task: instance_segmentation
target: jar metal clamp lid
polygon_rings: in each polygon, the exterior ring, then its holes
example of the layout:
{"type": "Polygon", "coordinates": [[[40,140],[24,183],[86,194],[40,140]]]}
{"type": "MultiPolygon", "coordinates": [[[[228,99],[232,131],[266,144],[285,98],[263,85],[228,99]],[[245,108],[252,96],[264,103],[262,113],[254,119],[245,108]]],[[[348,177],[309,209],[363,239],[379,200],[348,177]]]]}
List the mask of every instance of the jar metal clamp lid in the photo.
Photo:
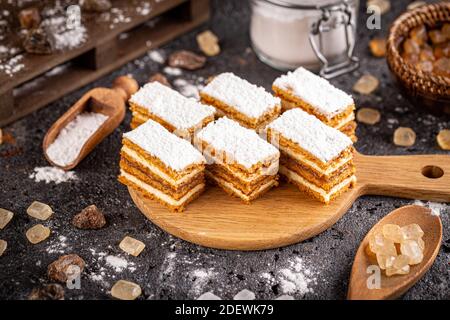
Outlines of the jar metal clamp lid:
{"type": "Polygon", "coordinates": [[[359,59],[354,55],[356,27],[351,7],[352,0],[327,1],[327,4],[300,4],[287,0],[264,0],[274,5],[290,9],[309,10],[316,10],[321,12],[320,18],[312,24],[309,34],[309,41],[314,52],[322,65],[319,74],[326,79],[330,79],[353,71],[359,68],[359,59]],[[322,38],[325,33],[335,30],[342,26],[345,28],[345,38],[346,44],[345,56],[338,61],[330,61],[323,52],[322,47],[322,38]]]}

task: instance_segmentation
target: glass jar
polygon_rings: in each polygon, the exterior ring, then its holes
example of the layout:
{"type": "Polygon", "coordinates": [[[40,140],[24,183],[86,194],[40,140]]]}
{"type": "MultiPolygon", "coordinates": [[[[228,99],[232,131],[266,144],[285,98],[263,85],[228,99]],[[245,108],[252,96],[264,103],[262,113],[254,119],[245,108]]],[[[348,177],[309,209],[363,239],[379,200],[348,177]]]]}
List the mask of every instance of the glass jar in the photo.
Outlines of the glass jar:
{"type": "Polygon", "coordinates": [[[291,70],[302,66],[314,71],[319,71],[320,75],[326,78],[332,78],[359,68],[359,61],[354,55],[354,50],[356,35],[356,24],[360,0],[251,0],[252,13],[250,27],[250,37],[253,48],[258,57],[267,64],[279,70],[291,70]]]}

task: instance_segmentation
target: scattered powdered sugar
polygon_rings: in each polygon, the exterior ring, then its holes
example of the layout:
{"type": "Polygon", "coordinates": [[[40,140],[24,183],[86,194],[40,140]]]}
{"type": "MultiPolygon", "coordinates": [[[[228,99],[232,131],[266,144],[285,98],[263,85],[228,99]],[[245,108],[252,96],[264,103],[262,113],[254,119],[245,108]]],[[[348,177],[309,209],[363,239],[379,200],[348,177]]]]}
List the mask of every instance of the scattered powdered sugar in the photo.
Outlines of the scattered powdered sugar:
{"type": "Polygon", "coordinates": [[[297,257],[293,260],[289,261],[288,266],[279,270],[278,273],[278,279],[282,292],[286,294],[294,294],[294,293],[302,295],[313,292],[313,291],[309,286],[317,281],[313,271],[305,265],[304,261],[301,258],[297,257]]]}
{"type": "Polygon", "coordinates": [[[136,12],[141,15],[143,16],[148,15],[151,11],[151,4],[148,2],[143,2],[145,3],[140,3],[142,4],[136,7],[136,12]]]}
{"type": "Polygon", "coordinates": [[[325,79],[318,76],[302,67],[301,67],[293,72],[281,76],[274,81],[274,86],[284,90],[290,91],[293,94],[316,108],[318,112],[330,118],[354,104],[353,98],[343,91],[335,87],[325,79]]]}
{"type": "MultiPolygon", "coordinates": [[[[282,135],[283,137],[292,141],[324,163],[331,161],[337,157],[346,149],[352,145],[351,139],[340,131],[326,125],[314,116],[309,114],[298,108],[294,108],[285,112],[267,127],[282,135]]],[[[272,141],[272,143],[277,143],[277,141],[272,141]]]]}
{"type": "Polygon", "coordinates": [[[211,292],[207,292],[205,293],[204,293],[196,299],[199,300],[220,300],[222,299],[211,292]]]}
{"type": "Polygon", "coordinates": [[[29,175],[29,178],[35,180],[35,182],[39,182],[43,181],[47,184],[51,182],[57,184],[78,179],[74,171],[65,171],[59,168],[48,166],[46,167],[38,167],[34,168],[34,172],[29,175]]]}
{"type": "Polygon", "coordinates": [[[199,92],[203,87],[202,85],[196,85],[191,83],[184,79],[179,78],[179,79],[174,80],[173,83],[182,95],[193,98],[197,100],[199,100],[200,97],[199,92]]]}
{"type": "Polygon", "coordinates": [[[243,289],[243,290],[236,294],[233,298],[233,300],[255,300],[256,297],[254,293],[253,292],[246,289],[243,289]]]}
{"type": "Polygon", "coordinates": [[[168,66],[164,68],[163,71],[165,73],[168,75],[174,76],[178,76],[182,75],[182,70],[180,68],[170,67],[168,66]]]}
{"type": "Polygon", "coordinates": [[[432,201],[426,202],[426,203],[419,200],[415,200],[413,204],[416,205],[427,207],[431,209],[431,214],[435,216],[439,216],[447,210],[448,208],[447,204],[443,203],[431,202],[432,201]]]}
{"type": "Polygon", "coordinates": [[[7,75],[11,77],[12,77],[17,73],[25,68],[25,65],[20,61],[22,61],[24,56],[20,54],[15,56],[11,58],[5,62],[0,64],[0,71],[2,71],[7,75]]]}
{"type": "Polygon", "coordinates": [[[148,51],[148,55],[151,60],[159,64],[164,64],[166,59],[162,51],[160,50],[153,50],[149,52],[148,51]]]}
{"type": "Polygon", "coordinates": [[[105,257],[106,265],[112,268],[117,272],[121,272],[126,269],[132,272],[136,270],[134,263],[130,262],[123,258],[118,256],[109,255],[105,257]]]}
{"type": "Polygon", "coordinates": [[[226,104],[248,117],[253,118],[258,118],[280,106],[281,100],[273,96],[263,88],[250,83],[247,81],[238,77],[232,73],[223,73],[217,76],[202,89],[201,92],[226,104]]]}
{"type": "Polygon", "coordinates": [[[87,39],[87,35],[85,27],[81,24],[74,24],[69,29],[66,16],[58,16],[46,19],[41,23],[41,27],[45,29],[49,30],[56,50],[70,50],[75,48],[79,46],[84,43],[87,39]]]}
{"type": "Polygon", "coordinates": [[[109,117],[99,113],[84,112],[78,115],[75,119],[68,123],[66,127],[62,129],[55,141],[45,151],[48,157],[56,164],[62,166],[66,166],[72,164],[78,156],[82,148],[86,142],[109,117]]]}
{"type": "Polygon", "coordinates": [[[46,249],[47,253],[51,253],[49,254],[55,253],[62,254],[66,252],[67,248],[67,237],[63,236],[59,236],[57,239],[50,243],[50,244],[46,249]]]}
{"type": "Polygon", "coordinates": [[[208,281],[216,275],[216,273],[211,270],[201,269],[196,269],[190,273],[190,278],[194,279],[193,280],[193,284],[191,290],[195,293],[193,294],[197,295],[202,291],[204,287],[208,282],[208,281]]]}

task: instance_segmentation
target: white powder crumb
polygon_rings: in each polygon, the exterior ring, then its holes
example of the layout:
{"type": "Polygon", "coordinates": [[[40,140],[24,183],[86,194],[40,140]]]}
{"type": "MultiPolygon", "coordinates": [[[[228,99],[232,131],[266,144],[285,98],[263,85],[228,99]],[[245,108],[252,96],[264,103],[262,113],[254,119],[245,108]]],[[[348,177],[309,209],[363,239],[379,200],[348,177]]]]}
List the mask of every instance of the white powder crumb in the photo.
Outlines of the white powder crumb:
{"type": "Polygon", "coordinates": [[[415,200],[413,204],[416,205],[427,207],[431,209],[431,214],[435,216],[440,216],[442,212],[443,214],[447,208],[447,205],[444,203],[430,202],[432,201],[426,202],[426,203],[419,200],[415,200]]]}
{"type": "Polygon", "coordinates": [[[33,173],[29,174],[29,178],[34,180],[35,182],[39,182],[43,181],[47,184],[51,182],[57,184],[74,180],[78,179],[74,171],[65,171],[59,168],[48,166],[46,167],[35,167],[33,173]]]}
{"type": "Polygon", "coordinates": [[[200,98],[199,91],[201,87],[194,85],[183,79],[176,79],[173,83],[175,86],[183,96],[187,97],[194,98],[197,100],[201,99],[200,98]]]}
{"type": "Polygon", "coordinates": [[[180,68],[170,67],[165,67],[163,70],[163,72],[169,75],[174,76],[180,76],[182,74],[182,70],[180,68]]]}
{"type": "Polygon", "coordinates": [[[136,7],[136,12],[141,15],[143,16],[148,15],[151,11],[151,6],[149,2],[145,2],[140,5],[141,6],[136,7]]]}
{"type": "Polygon", "coordinates": [[[293,260],[289,262],[289,267],[279,270],[278,279],[280,282],[281,289],[283,293],[288,294],[297,293],[302,295],[304,294],[314,292],[309,286],[316,281],[313,272],[305,265],[302,259],[297,257],[293,260]]]}
{"type": "Polygon", "coordinates": [[[215,295],[211,292],[207,292],[203,294],[196,299],[198,300],[222,300],[221,298],[215,295]]]}
{"type": "Polygon", "coordinates": [[[164,275],[171,274],[175,267],[175,263],[176,253],[174,252],[168,253],[163,264],[163,268],[161,276],[164,275]]]}
{"type": "Polygon", "coordinates": [[[128,261],[123,258],[116,256],[109,255],[105,257],[106,263],[106,264],[111,267],[117,272],[121,272],[126,269],[127,269],[132,272],[135,271],[136,268],[135,268],[133,263],[129,263],[128,261]]]}
{"type": "Polygon", "coordinates": [[[47,156],[56,164],[60,166],[66,166],[72,164],[78,156],[82,148],[86,142],[108,118],[108,117],[102,114],[98,113],[85,112],[80,114],[65,127],[61,130],[58,136],[52,144],[46,149],[47,156]]]}
{"type": "Polygon", "coordinates": [[[246,289],[245,289],[241,291],[234,296],[233,300],[255,300],[256,297],[254,293],[253,292],[246,289]]]}
{"type": "Polygon", "coordinates": [[[46,19],[40,24],[43,28],[51,30],[52,36],[54,41],[55,49],[60,50],[70,50],[75,48],[79,46],[87,40],[87,35],[85,27],[81,24],[77,24],[68,29],[67,22],[67,16],[59,16],[46,19]]]}
{"type": "Polygon", "coordinates": [[[5,62],[1,64],[0,65],[0,71],[2,71],[7,75],[11,77],[12,77],[17,73],[25,68],[25,65],[22,63],[20,63],[22,60],[24,56],[22,55],[18,55],[11,58],[5,62]]]}
{"type": "Polygon", "coordinates": [[[294,300],[294,298],[292,296],[288,295],[284,295],[280,296],[274,300],[294,300]]]}
{"type": "Polygon", "coordinates": [[[67,245],[67,237],[63,236],[59,236],[58,238],[51,243],[50,244],[46,249],[47,253],[54,254],[52,253],[64,254],[68,246],[67,245]]]}
{"type": "Polygon", "coordinates": [[[190,276],[194,281],[191,289],[197,296],[203,289],[203,288],[211,278],[215,276],[216,272],[215,274],[212,270],[198,269],[193,271],[190,275],[190,276]]]}
{"type": "Polygon", "coordinates": [[[164,64],[165,62],[165,58],[163,52],[160,50],[153,50],[149,52],[148,51],[148,55],[151,60],[155,62],[160,64],[164,64]]]}

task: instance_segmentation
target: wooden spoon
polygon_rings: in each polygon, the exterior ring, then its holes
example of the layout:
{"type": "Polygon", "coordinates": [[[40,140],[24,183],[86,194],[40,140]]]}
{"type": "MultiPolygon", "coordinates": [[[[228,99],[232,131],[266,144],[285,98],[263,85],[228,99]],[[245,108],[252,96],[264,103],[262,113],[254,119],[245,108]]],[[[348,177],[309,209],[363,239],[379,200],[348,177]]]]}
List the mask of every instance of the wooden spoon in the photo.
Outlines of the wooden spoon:
{"type": "Polygon", "coordinates": [[[426,273],[433,263],[440,249],[442,238],[442,225],[439,216],[433,215],[431,209],[422,206],[412,205],[399,208],[393,211],[382,219],[371,229],[362,242],[356,254],[351,273],[348,295],[348,299],[353,300],[374,300],[395,299],[401,296],[410,288],[426,273]],[[374,277],[373,271],[368,271],[368,267],[378,265],[366,254],[366,249],[368,245],[370,236],[377,232],[380,232],[383,225],[388,224],[396,224],[402,227],[414,223],[418,224],[424,232],[423,240],[425,244],[424,257],[421,263],[410,267],[410,273],[405,275],[396,275],[388,277],[381,271],[380,275],[381,279],[379,289],[369,289],[368,281],[369,277],[374,277]]]}
{"type": "Polygon", "coordinates": [[[86,93],[56,121],[48,131],[44,139],[43,144],[44,155],[49,163],[64,170],[70,170],[77,166],[101,141],[115,130],[124,119],[126,109],[125,105],[130,96],[138,90],[138,84],[134,79],[128,76],[120,76],[114,80],[112,89],[99,87],[91,90],[86,93]],[[91,136],[85,143],[81,149],[77,157],[71,164],[64,166],[59,165],[53,162],[47,154],[46,150],[55,140],[63,128],[67,126],[78,115],[83,112],[91,112],[100,113],[109,117],[91,136]]]}

